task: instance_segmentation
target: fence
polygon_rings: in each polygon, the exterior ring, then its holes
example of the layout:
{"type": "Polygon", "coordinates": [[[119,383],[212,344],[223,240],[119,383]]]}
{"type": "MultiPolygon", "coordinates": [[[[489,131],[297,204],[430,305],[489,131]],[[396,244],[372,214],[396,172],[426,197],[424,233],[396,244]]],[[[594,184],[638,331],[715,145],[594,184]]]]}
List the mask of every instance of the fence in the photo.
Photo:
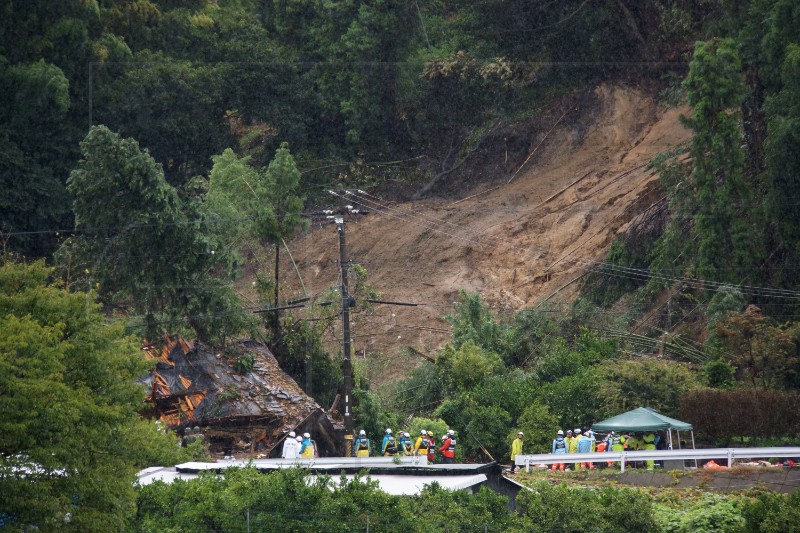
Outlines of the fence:
{"type": "Polygon", "coordinates": [[[766,447],[764,448],[725,448],[705,449],[651,450],[563,454],[540,454],[518,455],[515,460],[515,464],[520,467],[524,466],[529,473],[531,464],[577,463],[590,462],[599,463],[609,461],[618,462],[623,473],[626,463],[651,460],[662,461],[707,461],[712,459],[726,460],[729,467],[733,465],[735,460],[742,459],[756,459],[800,457],[800,447],[766,447]]]}

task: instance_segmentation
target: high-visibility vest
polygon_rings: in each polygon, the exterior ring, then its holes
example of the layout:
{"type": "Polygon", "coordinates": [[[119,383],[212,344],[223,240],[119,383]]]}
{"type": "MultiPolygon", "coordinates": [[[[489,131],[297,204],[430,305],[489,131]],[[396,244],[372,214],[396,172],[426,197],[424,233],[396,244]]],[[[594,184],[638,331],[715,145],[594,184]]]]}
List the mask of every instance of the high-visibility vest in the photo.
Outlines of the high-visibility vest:
{"type": "Polygon", "coordinates": [[[414,449],[413,444],[410,439],[407,439],[403,441],[403,451],[405,455],[411,455],[414,449]]]}
{"type": "MultiPolygon", "coordinates": [[[[443,455],[447,458],[453,458],[456,444],[456,439],[453,437],[448,437],[446,442],[447,446],[443,451],[443,455]]],[[[444,449],[444,443],[443,446],[444,449]]]]}
{"type": "Polygon", "coordinates": [[[393,436],[389,436],[387,440],[384,448],[383,453],[393,454],[397,453],[397,449],[396,442],[395,438],[393,436]]]}

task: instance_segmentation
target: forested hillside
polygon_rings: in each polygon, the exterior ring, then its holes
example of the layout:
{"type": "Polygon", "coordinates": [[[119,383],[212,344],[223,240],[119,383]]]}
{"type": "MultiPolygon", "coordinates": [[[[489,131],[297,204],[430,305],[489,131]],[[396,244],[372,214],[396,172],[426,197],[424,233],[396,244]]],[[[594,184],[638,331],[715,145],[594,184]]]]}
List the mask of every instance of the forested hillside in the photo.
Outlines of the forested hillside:
{"type": "MultiPolygon", "coordinates": [[[[341,390],[341,324],[337,307],[338,235],[323,216],[348,204],[362,213],[347,218],[354,339],[356,423],[376,435],[389,426],[455,427],[464,432],[459,458],[475,460],[504,455],[509,435],[524,427],[530,447],[544,447],[557,427],[578,427],[630,407],[646,405],[698,422],[701,444],[784,443],[800,434],[795,418],[800,383],[800,3],[790,0],[525,1],[521,0],[6,0],[0,3],[0,232],[3,244],[0,449],[4,467],[66,469],[130,472],[155,457],[177,457],[163,433],[136,420],[132,377],[142,370],[130,346],[180,333],[223,350],[243,336],[267,343],[285,370],[326,408],[341,390]],[[100,458],[112,449],[101,424],[121,428],[124,448],[146,438],[158,443],[120,462],[80,458],[58,444],[93,447],[100,458]],[[381,298],[423,304],[415,308],[391,309],[367,301],[381,298]],[[110,352],[108,373],[86,380],[110,352]],[[37,409],[26,398],[56,389],[37,409]],[[96,329],[99,317],[125,326],[96,329]]],[[[52,506],[25,506],[25,480],[2,488],[19,493],[15,516],[62,515],[88,478],[54,475],[49,478],[52,506]]],[[[84,496],[85,524],[125,524],[134,496],[123,482],[109,496],[84,496]]]]}

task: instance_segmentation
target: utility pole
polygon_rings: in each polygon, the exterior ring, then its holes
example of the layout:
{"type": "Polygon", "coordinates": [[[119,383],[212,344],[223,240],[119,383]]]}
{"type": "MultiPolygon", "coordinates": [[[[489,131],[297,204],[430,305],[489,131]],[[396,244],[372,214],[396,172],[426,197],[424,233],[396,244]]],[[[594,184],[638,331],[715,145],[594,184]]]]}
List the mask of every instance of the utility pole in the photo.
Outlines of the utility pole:
{"type": "Polygon", "coordinates": [[[349,309],[353,306],[354,302],[349,293],[347,274],[349,263],[346,257],[346,243],[344,217],[340,214],[335,216],[335,220],[339,236],[339,248],[341,280],[341,309],[343,330],[343,355],[344,409],[345,440],[346,454],[351,457],[354,435],[354,430],[351,407],[352,403],[352,371],[349,309]]]}
{"type": "MultiPolygon", "coordinates": [[[[348,270],[351,262],[347,258],[344,214],[353,215],[367,215],[369,211],[355,209],[350,205],[345,205],[336,210],[325,210],[304,215],[310,217],[317,217],[335,220],[339,237],[339,259],[341,282],[340,288],[342,325],[343,373],[344,418],[345,436],[345,456],[352,456],[354,440],[354,427],[352,407],[353,401],[353,368],[351,354],[350,308],[356,307],[356,299],[349,293],[348,278],[348,270]]],[[[300,300],[296,300],[283,305],[254,311],[258,313],[275,312],[282,310],[303,307],[310,298],[306,297],[300,300]]],[[[414,303],[390,301],[373,299],[363,299],[368,303],[408,306],[418,306],[414,303]]],[[[306,382],[307,390],[311,391],[311,365],[310,354],[306,353],[306,382]]],[[[334,302],[322,302],[321,305],[328,305],[334,302]]],[[[332,191],[328,191],[335,196],[341,196],[332,191]]]]}

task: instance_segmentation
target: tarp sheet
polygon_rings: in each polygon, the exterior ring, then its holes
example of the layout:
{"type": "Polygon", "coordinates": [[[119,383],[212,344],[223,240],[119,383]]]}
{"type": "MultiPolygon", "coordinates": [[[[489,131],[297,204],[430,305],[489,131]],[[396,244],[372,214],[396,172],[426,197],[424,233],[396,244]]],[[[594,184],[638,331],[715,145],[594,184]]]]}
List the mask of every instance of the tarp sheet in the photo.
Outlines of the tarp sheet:
{"type": "Polygon", "coordinates": [[[666,430],[671,429],[682,431],[688,431],[693,429],[692,425],[666,416],[646,407],[642,407],[620,414],[592,425],[592,430],[601,432],[616,431],[629,431],[633,432],[666,430]]]}

